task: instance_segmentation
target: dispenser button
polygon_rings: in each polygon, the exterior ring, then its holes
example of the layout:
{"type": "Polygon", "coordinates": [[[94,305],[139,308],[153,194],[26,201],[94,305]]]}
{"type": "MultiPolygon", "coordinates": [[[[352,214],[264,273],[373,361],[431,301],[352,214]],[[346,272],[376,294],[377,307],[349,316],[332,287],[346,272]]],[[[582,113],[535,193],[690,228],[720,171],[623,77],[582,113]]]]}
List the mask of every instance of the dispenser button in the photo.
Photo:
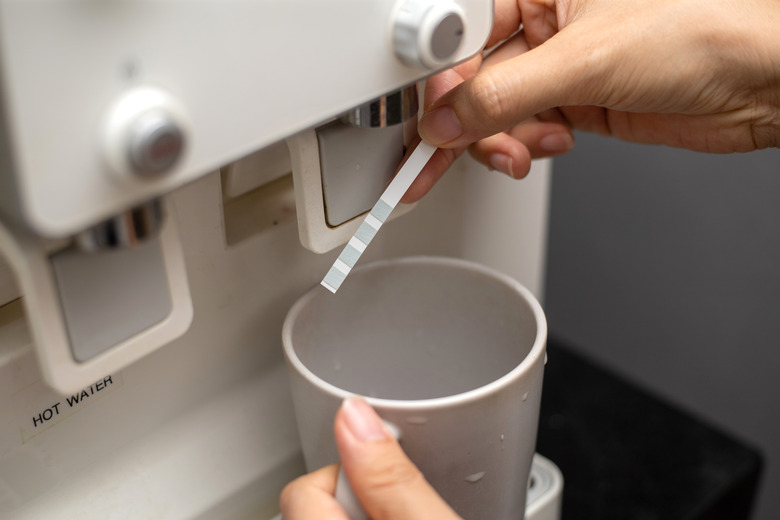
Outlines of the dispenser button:
{"type": "Polygon", "coordinates": [[[166,173],[173,167],[181,156],[184,144],[184,138],[183,133],[177,124],[162,111],[152,111],[142,115],[130,126],[128,147],[129,163],[134,172],[143,177],[151,177],[166,173]]]}
{"type": "Polygon", "coordinates": [[[326,220],[329,226],[336,227],[370,210],[382,193],[396,171],[399,164],[403,157],[403,124],[383,128],[361,129],[336,121],[317,130],[326,220]]]}
{"type": "Polygon", "coordinates": [[[451,59],[459,48],[463,38],[464,30],[464,25],[463,18],[455,13],[449,13],[438,23],[432,33],[431,40],[431,50],[434,57],[440,61],[445,62],[451,59]]]}
{"type": "Polygon", "coordinates": [[[187,143],[188,120],[185,109],[177,99],[157,87],[138,87],[122,95],[110,109],[105,122],[103,143],[105,156],[113,174],[126,181],[136,182],[140,179],[151,180],[162,176],[171,172],[184,156],[187,143]]]}
{"type": "Polygon", "coordinates": [[[465,21],[463,10],[456,2],[437,0],[406,0],[399,10],[395,20],[394,33],[395,51],[400,60],[410,66],[426,69],[434,69],[448,64],[454,59],[464,37],[465,21]]]}
{"type": "Polygon", "coordinates": [[[84,362],[150,329],[170,316],[174,309],[169,280],[165,267],[163,244],[159,236],[133,247],[109,250],[86,251],[76,248],[69,248],[56,253],[49,258],[59,294],[59,299],[73,359],[78,362],[84,362]]]}

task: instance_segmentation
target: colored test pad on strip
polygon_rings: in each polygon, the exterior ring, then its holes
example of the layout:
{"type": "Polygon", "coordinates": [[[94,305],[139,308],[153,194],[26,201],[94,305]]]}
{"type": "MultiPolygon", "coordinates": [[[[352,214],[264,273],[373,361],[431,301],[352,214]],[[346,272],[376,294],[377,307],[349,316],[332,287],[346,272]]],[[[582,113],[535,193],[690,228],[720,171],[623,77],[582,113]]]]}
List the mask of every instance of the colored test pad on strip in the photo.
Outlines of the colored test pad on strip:
{"type": "Polygon", "coordinates": [[[388,218],[403,196],[432,156],[437,148],[424,142],[420,142],[378,200],[347,244],[320,284],[333,293],[337,291],[368,245],[388,218]]]}

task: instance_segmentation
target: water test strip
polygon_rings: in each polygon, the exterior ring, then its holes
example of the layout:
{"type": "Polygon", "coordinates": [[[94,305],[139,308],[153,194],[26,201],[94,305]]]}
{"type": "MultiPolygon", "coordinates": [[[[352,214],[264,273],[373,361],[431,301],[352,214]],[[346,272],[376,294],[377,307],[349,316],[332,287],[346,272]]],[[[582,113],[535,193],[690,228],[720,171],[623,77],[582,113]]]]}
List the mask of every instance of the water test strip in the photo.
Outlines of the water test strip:
{"type": "Polygon", "coordinates": [[[337,291],[368,245],[427,163],[437,148],[424,142],[420,142],[388,186],[380,198],[368,214],[356,232],[347,244],[320,284],[333,293],[337,291]]]}

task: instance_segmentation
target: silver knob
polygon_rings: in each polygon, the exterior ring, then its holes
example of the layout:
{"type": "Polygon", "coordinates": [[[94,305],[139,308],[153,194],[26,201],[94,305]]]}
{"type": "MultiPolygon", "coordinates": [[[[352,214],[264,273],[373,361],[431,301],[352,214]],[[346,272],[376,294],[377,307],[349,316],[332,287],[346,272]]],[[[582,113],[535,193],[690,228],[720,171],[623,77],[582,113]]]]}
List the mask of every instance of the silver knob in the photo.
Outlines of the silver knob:
{"type": "Polygon", "coordinates": [[[144,177],[155,177],[166,173],[171,170],[181,157],[184,147],[184,135],[182,130],[176,122],[162,110],[152,110],[141,115],[131,124],[128,130],[128,162],[135,174],[144,177]]]}
{"type": "Polygon", "coordinates": [[[342,116],[342,121],[356,127],[365,128],[375,128],[391,126],[404,122],[417,116],[418,108],[418,97],[416,84],[410,86],[354,108],[342,116]]]}
{"type": "Polygon", "coordinates": [[[124,94],[109,110],[104,129],[104,146],[105,156],[113,174],[125,181],[137,182],[139,179],[152,180],[172,172],[184,155],[187,144],[187,117],[183,106],[172,96],[159,88],[146,86],[136,88],[124,94]]]}
{"type": "Polygon", "coordinates": [[[462,8],[453,0],[405,0],[396,16],[394,30],[394,41],[395,51],[399,59],[409,66],[426,69],[435,69],[451,63],[454,59],[464,39],[465,17],[462,8]]]}

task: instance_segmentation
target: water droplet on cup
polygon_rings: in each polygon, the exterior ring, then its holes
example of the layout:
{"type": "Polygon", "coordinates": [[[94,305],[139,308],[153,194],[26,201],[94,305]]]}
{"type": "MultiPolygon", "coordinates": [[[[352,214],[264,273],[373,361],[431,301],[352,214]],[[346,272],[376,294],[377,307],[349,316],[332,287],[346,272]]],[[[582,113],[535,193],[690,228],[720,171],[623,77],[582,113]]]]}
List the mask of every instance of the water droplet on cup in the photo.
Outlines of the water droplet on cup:
{"type": "Polygon", "coordinates": [[[505,437],[504,434],[501,434],[500,437],[501,442],[503,442],[505,437]]]}
{"type": "Polygon", "coordinates": [[[526,401],[528,397],[528,392],[527,392],[523,394],[522,399],[524,401],[526,401]]]}
{"type": "Polygon", "coordinates": [[[417,416],[406,417],[406,422],[410,424],[418,425],[422,425],[427,423],[428,421],[427,417],[417,416]]]}
{"type": "Polygon", "coordinates": [[[336,361],[334,364],[334,370],[337,372],[341,370],[342,366],[340,361],[336,361]]]}
{"type": "Polygon", "coordinates": [[[475,483],[479,481],[485,476],[485,472],[483,471],[484,472],[480,472],[472,474],[466,477],[465,478],[466,481],[470,483],[475,483]]]}

